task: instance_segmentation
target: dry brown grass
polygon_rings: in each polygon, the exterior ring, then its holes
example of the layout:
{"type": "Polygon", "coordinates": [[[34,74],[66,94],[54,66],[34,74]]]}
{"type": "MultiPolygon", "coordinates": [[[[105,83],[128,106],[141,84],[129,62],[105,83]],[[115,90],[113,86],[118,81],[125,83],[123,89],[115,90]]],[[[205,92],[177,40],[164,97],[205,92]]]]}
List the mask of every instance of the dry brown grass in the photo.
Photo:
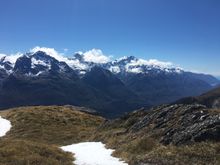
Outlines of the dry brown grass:
{"type": "Polygon", "coordinates": [[[3,165],[72,165],[73,160],[73,156],[72,154],[63,152],[62,150],[57,147],[52,145],[48,145],[31,141],[21,140],[2,140],[1,138],[0,143],[0,164],[3,165]]]}
{"type": "Polygon", "coordinates": [[[2,138],[0,138],[0,164],[3,165],[72,165],[73,155],[69,153],[66,153],[59,148],[59,146],[64,145],[81,142],[83,141],[87,141],[96,129],[103,121],[104,119],[98,116],[94,116],[90,114],[78,111],[72,108],[63,106],[39,106],[35,107],[24,107],[16,108],[0,112],[0,116],[1,116],[11,121],[12,127],[10,131],[2,138]]]}
{"type": "Polygon", "coordinates": [[[116,157],[122,158],[124,160],[130,164],[137,163],[137,161],[140,161],[144,159],[145,155],[155,149],[159,146],[159,143],[155,140],[149,137],[145,136],[141,137],[142,136],[134,136],[125,132],[124,128],[112,128],[114,129],[109,128],[108,131],[105,127],[104,131],[102,131],[96,132],[95,136],[93,138],[98,141],[102,141],[106,144],[108,148],[112,148],[116,151],[112,154],[116,157]]]}
{"type": "Polygon", "coordinates": [[[157,148],[145,156],[144,161],[148,163],[156,164],[161,165],[177,165],[175,164],[182,165],[219,165],[220,163],[220,143],[202,142],[204,143],[196,143],[192,145],[176,146],[171,146],[173,145],[167,146],[161,146],[157,148]]]}
{"type": "Polygon", "coordinates": [[[114,156],[119,157],[129,163],[129,165],[135,165],[143,163],[155,165],[196,165],[220,165],[220,143],[205,142],[201,143],[195,143],[191,145],[174,146],[174,145],[165,146],[161,144],[156,140],[150,137],[144,136],[143,137],[139,136],[135,136],[127,134],[118,135],[118,136],[113,133],[107,132],[106,136],[102,136],[103,140],[106,142],[108,147],[116,149],[116,150],[113,154],[114,156]]]}
{"type": "Polygon", "coordinates": [[[5,138],[27,140],[36,141],[48,144],[52,144],[65,145],[79,142],[87,140],[91,136],[94,131],[102,122],[103,118],[85,113],[73,110],[69,108],[61,106],[40,106],[36,107],[24,107],[11,110],[3,113],[4,117],[11,121],[13,127],[6,136],[5,138]]]}

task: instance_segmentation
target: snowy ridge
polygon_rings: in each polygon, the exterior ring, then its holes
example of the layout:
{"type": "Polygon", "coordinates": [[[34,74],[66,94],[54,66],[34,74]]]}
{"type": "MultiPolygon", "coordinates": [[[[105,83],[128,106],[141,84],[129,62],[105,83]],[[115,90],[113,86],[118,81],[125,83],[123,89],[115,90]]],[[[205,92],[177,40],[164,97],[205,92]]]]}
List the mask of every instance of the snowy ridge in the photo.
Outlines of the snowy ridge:
{"type": "Polygon", "coordinates": [[[165,62],[159,61],[155,59],[146,60],[142,59],[138,59],[135,57],[131,56],[129,57],[124,57],[118,60],[113,61],[111,67],[110,65],[109,70],[115,73],[123,72],[136,73],[148,73],[154,70],[154,71],[157,70],[157,72],[177,73],[180,73],[184,70],[180,68],[175,66],[170,62],[165,62]]]}
{"type": "MultiPolygon", "coordinates": [[[[116,60],[111,61],[111,56],[106,55],[99,49],[94,49],[84,52],[79,52],[75,53],[72,57],[65,57],[62,53],[58,53],[55,49],[51,48],[41,47],[36,47],[32,49],[31,48],[30,53],[23,54],[19,53],[12,55],[8,55],[0,54],[0,69],[4,70],[9,74],[13,73],[13,70],[17,60],[24,56],[26,56],[31,59],[31,69],[42,68],[37,72],[33,73],[31,72],[26,74],[30,76],[35,76],[47,71],[51,70],[51,66],[55,60],[59,62],[64,62],[71,68],[79,74],[82,75],[89,71],[93,66],[99,66],[109,70],[113,73],[117,74],[120,73],[126,73],[141,74],[139,73],[147,74],[152,72],[157,73],[163,72],[166,73],[182,73],[184,69],[177,67],[170,62],[165,62],[159,61],[155,59],[146,60],[137,58],[133,56],[127,57],[123,57],[116,60]],[[39,52],[44,52],[44,55],[39,55],[38,56],[39,52]]],[[[64,66],[59,66],[61,71],[65,71],[64,66]]]]}

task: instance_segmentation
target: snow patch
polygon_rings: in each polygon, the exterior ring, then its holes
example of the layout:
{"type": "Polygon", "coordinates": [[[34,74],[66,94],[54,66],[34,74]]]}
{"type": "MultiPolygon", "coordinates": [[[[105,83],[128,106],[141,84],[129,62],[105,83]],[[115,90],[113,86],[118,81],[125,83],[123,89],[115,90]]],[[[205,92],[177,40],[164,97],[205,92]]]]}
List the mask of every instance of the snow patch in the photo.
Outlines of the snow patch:
{"type": "Polygon", "coordinates": [[[0,115],[0,137],[1,137],[5,136],[7,132],[11,129],[11,122],[9,120],[3,119],[0,115]]]}
{"type": "Polygon", "coordinates": [[[120,71],[120,70],[119,66],[112,66],[108,69],[112,72],[115,73],[119,73],[120,71]]]}
{"type": "Polygon", "coordinates": [[[133,60],[132,60],[128,63],[125,66],[125,70],[128,72],[136,73],[140,73],[144,72],[147,73],[146,71],[143,71],[143,67],[144,69],[145,70],[150,70],[155,69],[162,70],[169,73],[174,71],[178,73],[182,72],[181,71],[181,69],[173,65],[173,63],[169,62],[165,62],[154,59],[147,60],[141,59],[135,59],[133,60]]]}
{"type": "Polygon", "coordinates": [[[35,76],[38,76],[43,73],[43,71],[39,71],[35,76]]]}
{"type": "Polygon", "coordinates": [[[17,59],[23,55],[22,53],[15,53],[17,54],[7,55],[5,56],[4,61],[5,62],[10,62],[14,67],[14,63],[15,64],[17,59]]]}
{"type": "Polygon", "coordinates": [[[4,66],[0,65],[0,69],[5,69],[4,66]]]}
{"type": "Polygon", "coordinates": [[[47,67],[48,67],[49,64],[45,63],[45,61],[34,59],[36,58],[31,58],[32,66],[32,68],[35,68],[35,65],[41,65],[47,67]]]}
{"type": "Polygon", "coordinates": [[[110,149],[106,149],[104,144],[100,142],[83,142],[85,143],[80,143],[61,147],[62,150],[73,153],[76,159],[74,163],[77,165],[128,165],[128,164],[122,161],[120,161],[120,159],[113,157],[111,155],[114,150],[110,149]]]}
{"type": "Polygon", "coordinates": [[[66,62],[69,66],[75,69],[82,70],[87,70],[88,68],[88,66],[87,65],[82,63],[77,59],[69,59],[68,62],[66,62]]]}
{"type": "Polygon", "coordinates": [[[143,66],[143,65],[156,67],[163,68],[169,68],[173,67],[173,64],[171,62],[167,62],[159,61],[155,59],[146,60],[140,59],[136,60],[132,60],[131,63],[126,64],[129,65],[126,67],[135,66],[143,66]]]}

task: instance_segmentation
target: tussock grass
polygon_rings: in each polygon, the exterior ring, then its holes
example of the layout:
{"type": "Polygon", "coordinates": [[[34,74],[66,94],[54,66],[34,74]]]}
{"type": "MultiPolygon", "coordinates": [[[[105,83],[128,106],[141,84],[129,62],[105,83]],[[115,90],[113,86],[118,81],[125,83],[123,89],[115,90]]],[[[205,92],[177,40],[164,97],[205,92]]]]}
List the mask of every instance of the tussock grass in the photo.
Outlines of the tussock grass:
{"type": "Polygon", "coordinates": [[[110,131],[105,133],[107,133],[101,137],[103,141],[105,141],[108,147],[116,149],[116,150],[113,154],[114,156],[119,157],[129,163],[129,165],[136,165],[145,163],[152,165],[193,165],[220,165],[220,143],[204,142],[200,143],[196,143],[189,145],[183,145],[177,146],[171,145],[165,146],[161,144],[155,139],[146,135],[142,137],[140,136],[135,136],[131,134],[126,134],[117,135],[110,131]]]}
{"type": "Polygon", "coordinates": [[[157,148],[145,156],[145,162],[152,164],[165,165],[177,165],[175,164],[182,165],[187,165],[185,164],[192,165],[219,165],[220,163],[220,143],[203,142],[201,143],[196,143],[192,145],[176,146],[168,145],[170,146],[161,146],[157,148]]]}
{"type": "Polygon", "coordinates": [[[19,139],[32,141],[36,141],[48,144],[66,145],[83,141],[87,140],[91,136],[94,131],[102,122],[103,118],[96,116],[91,115],[83,112],[77,111],[67,107],[61,106],[38,106],[36,107],[25,107],[13,109],[4,113],[4,117],[11,121],[13,127],[6,136],[6,138],[15,139],[19,139]]]}
{"type": "Polygon", "coordinates": [[[72,165],[73,160],[73,156],[71,153],[67,153],[63,151],[59,148],[60,146],[67,145],[84,141],[87,141],[94,132],[99,125],[105,120],[101,117],[78,111],[73,108],[65,106],[37,106],[35,107],[23,107],[11,109],[4,111],[0,112],[0,115],[7,119],[11,121],[12,127],[10,131],[2,138],[0,138],[0,165],[72,165]]]}
{"type": "Polygon", "coordinates": [[[10,140],[6,139],[4,140],[0,140],[0,164],[3,165],[72,165],[74,160],[73,161],[73,157],[71,153],[66,153],[64,152],[56,146],[39,143],[31,141],[23,140],[10,140]]]}

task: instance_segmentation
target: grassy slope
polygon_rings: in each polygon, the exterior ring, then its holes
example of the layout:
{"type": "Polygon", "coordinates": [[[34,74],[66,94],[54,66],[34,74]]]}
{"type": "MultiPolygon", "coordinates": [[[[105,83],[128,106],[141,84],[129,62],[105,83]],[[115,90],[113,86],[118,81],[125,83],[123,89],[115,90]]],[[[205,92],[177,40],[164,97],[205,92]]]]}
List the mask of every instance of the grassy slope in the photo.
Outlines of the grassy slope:
{"type": "Polygon", "coordinates": [[[63,151],[56,146],[48,145],[31,141],[23,140],[13,140],[3,139],[5,140],[0,140],[0,164],[3,165],[44,165],[42,164],[49,165],[72,165],[73,159],[73,158],[72,154],[63,152],[63,151]]]}
{"type": "Polygon", "coordinates": [[[31,164],[35,165],[36,164],[72,164],[72,158],[71,154],[66,153],[57,148],[62,145],[66,145],[79,142],[88,140],[96,128],[103,122],[103,118],[96,116],[91,115],[87,113],[77,111],[70,107],[60,106],[38,106],[36,107],[24,107],[12,109],[5,111],[0,112],[1,116],[11,121],[13,127],[11,129],[6,136],[0,139],[0,164],[17,164],[15,165],[31,164]]]}

